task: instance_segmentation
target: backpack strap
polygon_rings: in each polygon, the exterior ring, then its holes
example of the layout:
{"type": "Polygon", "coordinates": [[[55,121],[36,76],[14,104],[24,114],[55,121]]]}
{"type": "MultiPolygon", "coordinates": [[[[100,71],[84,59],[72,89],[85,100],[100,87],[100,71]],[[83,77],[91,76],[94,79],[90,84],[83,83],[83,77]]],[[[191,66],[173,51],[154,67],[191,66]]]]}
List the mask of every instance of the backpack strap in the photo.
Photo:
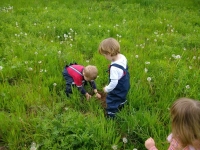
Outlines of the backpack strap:
{"type": "Polygon", "coordinates": [[[84,75],[79,71],[73,67],[71,66],[67,66],[72,69],[76,72],[82,76],[84,75]]]}

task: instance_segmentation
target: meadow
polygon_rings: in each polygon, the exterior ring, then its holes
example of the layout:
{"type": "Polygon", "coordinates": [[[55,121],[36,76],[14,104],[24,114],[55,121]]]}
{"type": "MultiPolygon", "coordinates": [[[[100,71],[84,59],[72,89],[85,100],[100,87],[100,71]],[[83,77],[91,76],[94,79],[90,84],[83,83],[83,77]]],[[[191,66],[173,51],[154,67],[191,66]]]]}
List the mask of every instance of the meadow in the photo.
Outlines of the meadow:
{"type": "MultiPolygon", "coordinates": [[[[200,100],[200,0],[111,0],[54,0],[50,1],[44,0],[0,0],[0,124],[0,148],[12,150],[108,150],[145,150],[144,141],[150,136],[155,139],[157,147],[161,150],[167,149],[168,145],[166,138],[171,131],[169,108],[174,101],[182,96],[200,100]],[[105,118],[103,106],[94,96],[88,101],[81,96],[75,88],[74,93],[69,99],[65,94],[65,81],[62,74],[65,65],[74,62],[84,65],[93,65],[97,66],[99,73],[96,83],[99,91],[108,83],[108,75],[106,71],[110,62],[97,52],[100,41],[111,36],[118,40],[121,46],[121,53],[127,57],[129,67],[131,86],[127,99],[128,103],[123,110],[118,113],[116,119],[112,120],[105,118]]],[[[91,90],[89,86],[86,90],[91,90]]]]}

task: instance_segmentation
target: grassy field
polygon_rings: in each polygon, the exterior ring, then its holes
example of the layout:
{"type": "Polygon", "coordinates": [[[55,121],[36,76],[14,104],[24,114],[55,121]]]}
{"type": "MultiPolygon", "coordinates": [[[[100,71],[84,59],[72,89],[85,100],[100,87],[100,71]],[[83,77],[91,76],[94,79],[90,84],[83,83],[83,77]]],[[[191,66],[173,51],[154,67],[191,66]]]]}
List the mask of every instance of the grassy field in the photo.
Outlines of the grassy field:
{"type": "Polygon", "coordinates": [[[155,139],[157,147],[161,150],[167,149],[168,145],[166,138],[171,130],[169,111],[172,102],[181,97],[187,97],[200,100],[200,0],[194,0],[112,0],[59,0],[55,1],[39,0],[0,0],[0,7],[0,132],[0,147],[11,150],[25,150],[29,149],[48,150],[131,150],[135,149],[145,150],[144,141],[150,136],[155,139]],[[104,111],[99,101],[93,97],[88,101],[82,98],[76,89],[70,99],[65,96],[65,82],[62,76],[62,71],[65,65],[71,62],[76,62],[83,65],[96,65],[99,71],[99,75],[96,81],[99,92],[108,82],[108,75],[106,71],[110,62],[98,53],[98,46],[101,41],[109,37],[116,38],[121,44],[121,53],[127,57],[131,79],[131,88],[128,95],[128,105],[120,112],[115,120],[109,120],[104,117],[104,111]]]}

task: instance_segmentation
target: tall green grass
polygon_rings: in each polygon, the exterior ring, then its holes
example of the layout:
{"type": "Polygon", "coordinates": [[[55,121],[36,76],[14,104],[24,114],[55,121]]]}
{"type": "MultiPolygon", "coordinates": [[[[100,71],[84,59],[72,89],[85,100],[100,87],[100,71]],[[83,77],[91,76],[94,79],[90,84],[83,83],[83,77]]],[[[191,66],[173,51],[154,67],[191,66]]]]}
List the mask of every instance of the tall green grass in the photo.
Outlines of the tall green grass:
{"type": "MultiPolygon", "coordinates": [[[[0,145],[12,150],[20,149],[21,150],[30,149],[32,143],[38,149],[94,149],[98,150],[113,149],[145,149],[144,142],[149,136],[155,138],[158,149],[167,149],[168,145],[165,139],[171,130],[170,124],[169,109],[174,100],[180,97],[188,97],[200,100],[200,81],[199,77],[200,71],[200,18],[199,14],[200,0],[187,1],[157,0],[123,0],[119,1],[89,0],[83,0],[79,1],[71,0],[46,1],[2,0],[0,4],[0,118],[0,145]],[[131,84],[131,88],[127,97],[128,103],[114,121],[104,118],[104,111],[99,101],[93,97],[88,101],[75,89],[71,98],[65,97],[65,82],[62,76],[62,71],[65,65],[71,62],[76,62],[83,65],[96,65],[99,71],[99,75],[96,81],[99,92],[108,82],[108,75],[106,71],[110,62],[98,53],[98,46],[101,40],[110,37],[114,37],[120,42],[122,54],[126,56],[128,60],[131,84]],[[122,139],[127,138],[127,143],[122,139]]],[[[92,90],[87,86],[88,91],[92,90]]]]}

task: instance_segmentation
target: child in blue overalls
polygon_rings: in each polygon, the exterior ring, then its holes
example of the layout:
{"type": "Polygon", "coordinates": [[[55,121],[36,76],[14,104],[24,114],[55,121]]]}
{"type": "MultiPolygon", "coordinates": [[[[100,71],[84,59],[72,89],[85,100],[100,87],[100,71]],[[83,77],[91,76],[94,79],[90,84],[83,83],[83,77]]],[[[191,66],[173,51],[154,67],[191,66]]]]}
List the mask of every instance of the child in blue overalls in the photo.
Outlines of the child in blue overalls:
{"type": "Polygon", "coordinates": [[[98,49],[100,54],[101,54],[107,59],[111,61],[111,63],[109,67],[109,84],[103,88],[104,92],[108,93],[107,94],[106,99],[107,108],[106,109],[106,113],[108,117],[115,117],[116,114],[124,105],[127,102],[126,97],[130,88],[130,78],[128,70],[127,60],[125,56],[122,54],[120,54],[120,45],[116,39],[112,38],[107,38],[101,42],[98,49]]]}

